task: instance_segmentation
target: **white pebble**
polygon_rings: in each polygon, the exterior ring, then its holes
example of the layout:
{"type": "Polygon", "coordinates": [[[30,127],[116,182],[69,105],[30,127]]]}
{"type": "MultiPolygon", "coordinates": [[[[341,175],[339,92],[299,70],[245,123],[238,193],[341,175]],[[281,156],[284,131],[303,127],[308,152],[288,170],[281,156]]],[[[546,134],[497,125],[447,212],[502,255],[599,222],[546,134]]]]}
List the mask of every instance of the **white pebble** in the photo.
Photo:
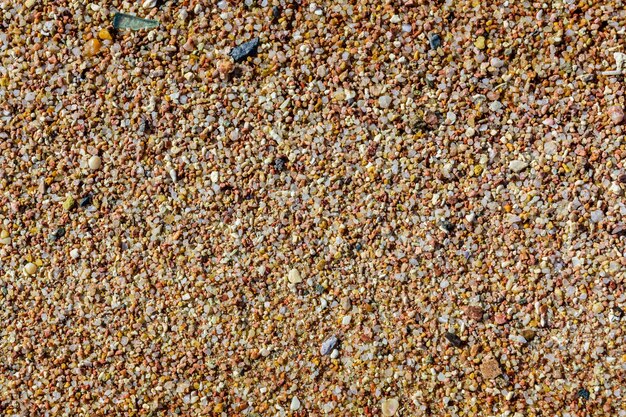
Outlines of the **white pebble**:
{"type": "Polygon", "coordinates": [[[156,7],[157,1],[158,0],[144,0],[142,4],[142,7],[145,8],[152,8],[156,7]]]}
{"type": "Polygon", "coordinates": [[[28,275],[34,275],[37,271],[37,267],[34,263],[30,262],[24,266],[24,272],[28,275]]]}
{"type": "Polygon", "coordinates": [[[99,156],[95,155],[88,160],[88,165],[91,170],[97,170],[101,168],[101,163],[102,165],[101,159],[99,156]]]}
{"type": "Polygon", "coordinates": [[[384,95],[386,96],[383,96],[379,97],[379,105],[381,108],[386,109],[390,107],[392,100],[390,96],[384,95]]]}
{"type": "Polygon", "coordinates": [[[331,353],[330,357],[333,359],[334,359],[338,358],[339,354],[339,351],[336,349],[334,349],[331,353]]]}
{"type": "Polygon", "coordinates": [[[75,248],[70,251],[70,255],[73,259],[77,259],[80,255],[80,253],[78,249],[75,248]]]}
{"type": "Polygon", "coordinates": [[[613,182],[610,188],[610,191],[614,194],[619,196],[623,194],[623,191],[619,184],[613,182]]]}
{"type": "Polygon", "coordinates": [[[288,278],[289,282],[293,284],[297,284],[302,282],[302,279],[300,273],[297,269],[291,269],[288,274],[288,278]]]}
{"type": "Polygon", "coordinates": [[[294,396],[292,399],[290,406],[290,410],[292,411],[296,411],[300,408],[301,404],[298,398],[294,396]]]}
{"type": "Polygon", "coordinates": [[[590,219],[592,223],[597,223],[601,222],[604,218],[604,214],[602,210],[596,210],[590,213],[590,219]]]}
{"type": "Polygon", "coordinates": [[[393,398],[391,399],[383,400],[381,409],[382,413],[383,416],[388,417],[395,415],[399,407],[399,402],[397,398],[393,398]]]}
{"type": "Polygon", "coordinates": [[[401,20],[399,16],[398,15],[394,15],[390,18],[390,22],[396,24],[394,23],[399,23],[401,20]]]}
{"type": "Polygon", "coordinates": [[[210,174],[210,178],[213,183],[217,183],[219,180],[219,173],[218,171],[214,171],[210,174]]]}
{"type": "Polygon", "coordinates": [[[342,318],[342,325],[349,325],[351,321],[351,316],[349,315],[347,315],[342,318]]]}
{"type": "Polygon", "coordinates": [[[522,171],[528,167],[528,163],[518,160],[514,160],[509,163],[509,169],[512,171],[517,173],[522,171]]]}

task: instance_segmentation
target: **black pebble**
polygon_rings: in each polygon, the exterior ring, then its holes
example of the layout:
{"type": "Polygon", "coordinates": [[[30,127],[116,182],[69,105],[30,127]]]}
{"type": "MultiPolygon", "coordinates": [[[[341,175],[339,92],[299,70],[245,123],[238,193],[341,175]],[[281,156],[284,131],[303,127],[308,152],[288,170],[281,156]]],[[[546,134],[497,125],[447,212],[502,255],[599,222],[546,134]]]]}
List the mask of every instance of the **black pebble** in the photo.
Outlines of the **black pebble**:
{"type": "Polygon", "coordinates": [[[286,168],[287,158],[284,156],[283,156],[276,158],[274,161],[274,168],[279,172],[283,172],[286,168]]]}
{"type": "Polygon", "coordinates": [[[272,9],[272,16],[274,21],[276,21],[280,18],[281,12],[280,8],[277,6],[273,6],[272,9]]]}
{"type": "Polygon", "coordinates": [[[429,39],[429,41],[431,49],[435,50],[439,48],[440,47],[442,42],[440,36],[437,34],[433,34],[429,39]]]}
{"type": "Polygon", "coordinates": [[[61,227],[58,227],[54,232],[50,234],[49,239],[50,241],[54,242],[56,241],[64,236],[66,232],[65,228],[61,227]]]}
{"type": "Polygon", "coordinates": [[[80,200],[79,202],[79,206],[81,207],[85,207],[91,205],[92,201],[92,195],[90,194],[80,200]]]}
{"type": "Polygon", "coordinates": [[[624,313],[623,309],[618,306],[614,306],[613,309],[614,315],[619,318],[623,317],[624,313]]]}
{"type": "Polygon", "coordinates": [[[448,332],[446,332],[445,336],[448,341],[449,341],[451,345],[458,348],[463,346],[463,341],[456,335],[452,333],[448,332]]]}
{"type": "Polygon", "coordinates": [[[443,231],[447,233],[449,233],[453,231],[454,229],[454,225],[450,222],[446,220],[442,220],[440,223],[439,228],[443,231]]]}
{"type": "Polygon", "coordinates": [[[258,46],[260,42],[258,37],[257,37],[234,48],[232,50],[229,54],[234,60],[237,63],[244,61],[247,57],[256,55],[258,46]]]}
{"type": "Polygon", "coordinates": [[[582,398],[584,400],[589,400],[590,396],[590,392],[586,389],[582,388],[577,392],[577,396],[580,398],[582,398]]]}

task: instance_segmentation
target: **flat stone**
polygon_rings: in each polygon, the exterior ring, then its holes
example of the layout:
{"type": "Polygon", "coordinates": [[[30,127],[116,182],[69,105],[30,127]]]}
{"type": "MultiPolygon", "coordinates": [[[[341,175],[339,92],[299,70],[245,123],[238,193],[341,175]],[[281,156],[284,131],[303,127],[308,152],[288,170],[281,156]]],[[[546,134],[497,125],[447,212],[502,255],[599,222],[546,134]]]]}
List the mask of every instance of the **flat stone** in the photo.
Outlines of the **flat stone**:
{"type": "Polygon", "coordinates": [[[481,321],[484,313],[482,308],[478,306],[467,306],[465,310],[466,315],[473,320],[477,321],[481,321]]]}
{"type": "Polygon", "coordinates": [[[334,349],[338,342],[338,338],[335,336],[331,336],[323,342],[319,352],[323,355],[327,355],[332,352],[333,348],[334,349]]]}
{"type": "Polygon", "coordinates": [[[256,55],[257,51],[260,41],[258,37],[233,48],[229,54],[233,59],[237,63],[244,61],[247,57],[256,55]]]}
{"type": "Polygon", "coordinates": [[[448,332],[445,335],[446,339],[450,342],[451,345],[458,348],[463,346],[463,342],[461,338],[452,333],[448,332]]]}
{"type": "Polygon", "coordinates": [[[524,170],[528,167],[528,163],[523,161],[518,160],[514,160],[509,163],[509,169],[514,172],[518,173],[524,170]]]}
{"type": "Polygon", "coordinates": [[[487,358],[483,359],[480,369],[482,375],[484,379],[488,380],[492,380],[500,376],[502,372],[500,366],[499,362],[492,356],[488,356],[487,358]]]}

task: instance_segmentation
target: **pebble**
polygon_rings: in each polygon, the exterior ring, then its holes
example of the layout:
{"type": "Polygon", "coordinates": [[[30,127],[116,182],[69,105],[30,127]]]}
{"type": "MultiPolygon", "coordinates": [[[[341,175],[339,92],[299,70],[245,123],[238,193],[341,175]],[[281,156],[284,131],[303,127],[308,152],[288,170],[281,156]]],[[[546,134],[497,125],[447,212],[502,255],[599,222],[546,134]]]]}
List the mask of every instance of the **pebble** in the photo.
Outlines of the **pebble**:
{"type": "Polygon", "coordinates": [[[392,102],[392,98],[389,96],[385,95],[380,97],[379,96],[378,102],[379,100],[379,105],[382,109],[386,109],[389,108],[392,102]]]}
{"type": "Polygon", "coordinates": [[[613,182],[610,187],[610,191],[614,194],[618,196],[624,195],[623,194],[623,190],[621,186],[617,183],[613,182]]]}
{"type": "Polygon", "coordinates": [[[351,320],[351,316],[349,315],[347,315],[342,318],[342,325],[346,326],[350,324],[351,320]]]}
{"type": "Polygon", "coordinates": [[[331,336],[322,343],[320,350],[321,355],[328,355],[334,349],[338,342],[338,338],[335,336],[331,336]]]}
{"type": "Polygon", "coordinates": [[[501,325],[506,324],[508,321],[506,314],[502,313],[496,313],[494,316],[494,320],[496,324],[501,325]]]}
{"type": "Polygon", "coordinates": [[[622,107],[620,106],[612,106],[608,109],[608,113],[611,120],[613,124],[618,125],[622,123],[624,119],[624,111],[622,107]]]}
{"type": "Polygon", "coordinates": [[[483,317],[483,310],[481,307],[477,306],[468,306],[465,311],[468,317],[473,320],[477,321],[481,321],[483,317]]]}
{"type": "Polygon", "coordinates": [[[288,281],[293,284],[297,284],[302,282],[302,280],[300,272],[296,269],[291,269],[288,274],[288,281]]]}
{"type": "Polygon", "coordinates": [[[347,296],[341,298],[340,304],[343,310],[347,312],[351,310],[352,305],[349,297],[347,296]]]}
{"type": "Polygon", "coordinates": [[[92,38],[86,42],[84,46],[83,53],[86,57],[92,57],[96,55],[100,50],[102,45],[100,41],[96,38],[92,38]]]}
{"type": "Polygon", "coordinates": [[[339,356],[339,351],[337,349],[333,349],[330,355],[330,358],[333,359],[337,359],[339,356]]]}
{"type": "Polygon", "coordinates": [[[74,198],[72,196],[68,196],[64,202],[63,203],[63,207],[66,211],[70,211],[73,207],[74,208],[76,203],[74,198]]]}
{"type": "Polygon", "coordinates": [[[10,245],[11,243],[11,238],[9,233],[7,230],[3,229],[0,233],[0,244],[6,245],[10,245]]]}
{"type": "Polygon", "coordinates": [[[301,405],[301,403],[299,399],[295,396],[294,396],[291,401],[290,408],[291,411],[296,411],[300,409],[301,405]]]}
{"type": "Polygon", "coordinates": [[[382,400],[381,409],[383,416],[387,417],[394,416],[398,410],[399,408],[399,400],[396,398],[392,398],[390,399],[382,400]]]}
{"type": "Polygon", "coordinates": [[[531,342],[536,337],[536,333],[534,330],[530,329],[525,329],[521,331],[522,338],[523,337],[526,341],[531,342]]]}
{"type": "Polygon", "coordinates": [[[545,142],[543,147],[545,155],[553,155],[557,153],[557,148],[558,150],[557,144],[553,141],[549,141],[545,142]]]}
{"type": "Polygon", "coordinates": [[[243,62],[247,57],[256,55],[257,51],[260,41],[258,37],[246,42],[232,49],[229,54],[233,59],[236,63],[243,62]]]}
{"type": "Polygon", "coordinates": [[[112,37],[110,33],[107,29],[101,29],[98,33],[98,38],[100,38],[102,40],[107,40],[112,41],[112,37]]]}
{"type": "Polygon", "coordinates": [[[524,170],[528,167],[528,163],[520,160],[514,160],[509,163],[509,169],[514,172],[518,173],[524,170]]]}
{"type": "Polygon", "coordinates": [[[492,356],[487,356],[489,357],[484,358],[481,364],[480,369],[482,375],[484,379],[488,380],[492,380],[500,376],[502,372],[500,366],[499,362],[492,356]]]}
{"type": "Polygon", "coordinates": [[[478,36],[475,41],[474,44],[479,50],[481,50],[485,49],[486,44],[486,40],[484,36],[478,36]]]}
{"type": "Polygon", "coordinates": [[[437,34],[432,34],[429,38],[429,44],[432,50],[433,49],[434,50],[439,48],[441,45],[441,37],[437,34]]]}
{"type": "Polygon", "coordinates": [[[28,275],[34,275],[37,271],[38,268],[37,267],[34,263],[30,262],[24,266],[24,272],[28,275]]]}
{"type": "Polygon", "coordinates": [[[144,0],[142,4],[142,7],[147,9],[156,7],[157,3],[158,0],[144,0]]]}
{"type": "Polygon", "coordinates": [[[78,249],[75,248],[71,250],[70,253],[71,258],[76,259],[78,259],[80,257],[80,253],[78,249]]]}
{"type": "Polygon", "coordinates": [[[88,160],[88,165],[91,170],[96,170],[100,169],[102,164],[101,159],[99,156],[95,155],[88,160]]]}
{"type": "Polygon", "coordinates": [[[590,213],[590,221],[593,223],[598,223],[604,220],[604,214],[602,210],[598,209],[599,210],[595,210],[590,213]]]}
{"type": "Polygon", "coordinates": [[[459,348],[463,346],[464,344],[461,338],[456,335],[455,334],[450,332],[445,332],[445,337],[449,342],[452,346],[459,348]]]}

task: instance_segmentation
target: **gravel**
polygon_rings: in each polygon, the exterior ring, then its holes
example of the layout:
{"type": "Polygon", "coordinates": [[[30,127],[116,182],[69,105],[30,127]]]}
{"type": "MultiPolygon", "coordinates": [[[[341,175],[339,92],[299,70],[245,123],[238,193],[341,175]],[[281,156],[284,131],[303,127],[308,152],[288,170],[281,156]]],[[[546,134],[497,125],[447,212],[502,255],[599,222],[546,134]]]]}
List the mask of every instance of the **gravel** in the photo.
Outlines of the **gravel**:
{"type": "Polygon", "coordinates": [[[624,111],[624,5],[614,1],[498,2],[252,1],[0,2],[0,207],[0,408],[2,415],[179,415],[183,416],[382,415],[382,401],[398,399],[397,415],[624,415],[624,240],[626,236],[624,111]],[[590,393],[587,401],[575,395],[583,386],[590,393]]]}

